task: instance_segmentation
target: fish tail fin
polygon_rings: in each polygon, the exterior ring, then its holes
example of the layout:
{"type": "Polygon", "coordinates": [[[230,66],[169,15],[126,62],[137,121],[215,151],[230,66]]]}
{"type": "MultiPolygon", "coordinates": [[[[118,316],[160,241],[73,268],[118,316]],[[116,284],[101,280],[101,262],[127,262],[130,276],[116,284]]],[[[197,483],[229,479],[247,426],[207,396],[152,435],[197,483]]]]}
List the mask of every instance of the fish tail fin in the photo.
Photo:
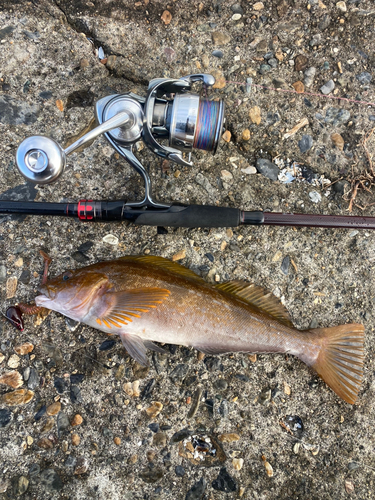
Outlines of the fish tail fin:
{"type": "Polygon", "coordinates": [[[308,331],[315,336],[318,336],[321,347],[320,351],[315,361],[311,366],[318,374],[332,389],[337,395],[350,404],[354,404],[357,398],[359,392],[363,377],[364,345],[364,326],[360,324],[346,324],[335,327],[315,329],[308,331]]]}

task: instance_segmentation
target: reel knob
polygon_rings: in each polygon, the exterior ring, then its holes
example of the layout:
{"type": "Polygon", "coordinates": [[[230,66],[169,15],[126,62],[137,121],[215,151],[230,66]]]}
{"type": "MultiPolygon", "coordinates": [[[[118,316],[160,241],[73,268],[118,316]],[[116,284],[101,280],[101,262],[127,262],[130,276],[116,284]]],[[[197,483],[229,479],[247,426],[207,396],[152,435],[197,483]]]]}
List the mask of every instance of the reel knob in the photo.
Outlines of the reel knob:
{"type": "Polygon", "coordinates": [[[66,155],[58,143],[48,137],[42,136],[32,136],[24,140],[18,147],[16,155],[16,160],[17,166],[21,174],[29,181],[36,184],[47,184],[55,181],[64,171],[66,162],[66,155]]]}

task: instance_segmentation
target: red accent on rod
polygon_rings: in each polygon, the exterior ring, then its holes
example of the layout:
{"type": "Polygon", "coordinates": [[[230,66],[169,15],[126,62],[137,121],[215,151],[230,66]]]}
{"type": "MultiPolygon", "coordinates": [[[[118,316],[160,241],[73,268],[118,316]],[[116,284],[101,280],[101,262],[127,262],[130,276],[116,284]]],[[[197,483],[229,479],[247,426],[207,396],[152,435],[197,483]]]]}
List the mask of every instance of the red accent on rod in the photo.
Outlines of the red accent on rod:
{"type": "Polygon", "coordinates": [[[80,200],[77,207],[78,217],[81,221],[90,220],[94,218],[93,210],[93,206],[91,205],[87,205],[87,203],[91,203],[94,201],[92,200],[80,200]]]}
{"type": "Polygon", "coordinates": [[[364,229],[375,229],[375,217],[346,216],[311,214],[276,213],[274,212],[264,212],[264,220],[263,224],[269,225],[290,226],[315,227],[341,228],[364,229]]]}

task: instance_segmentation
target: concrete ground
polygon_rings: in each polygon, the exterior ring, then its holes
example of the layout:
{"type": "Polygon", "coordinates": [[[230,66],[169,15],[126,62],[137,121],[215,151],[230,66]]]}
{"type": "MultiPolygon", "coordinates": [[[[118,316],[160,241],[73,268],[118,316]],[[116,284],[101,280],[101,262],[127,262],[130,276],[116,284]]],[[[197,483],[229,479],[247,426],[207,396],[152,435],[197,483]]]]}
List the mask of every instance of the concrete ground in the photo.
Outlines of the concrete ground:
{"type": "MultiPolygon", "coordinates": [[[[5,320],[0,323],[0,377],[14,369],[15,385],[26,392],[20,405],[10,404],[11,387],[1,384],[0,427],[0,497],[6,499],[230,499],[374,499],[374,313],[375,235],[371,230],[268,227],[242,227],[230,229],[161,229],[120,224],[85,224],[66,218],[0,216],[2,312],[12,303],[34,299],[43,268],[39,250],[44,249],[53,259],[51,274],[128,254],[149,254],[171,258],[181,251],[179,262],[211,282],[243,279],[266,287],[284,302],[297,328],[327,327],[349,322],[363,323],[366,329],[364,379],[356,405],[345,404],[304,364],[291,356],[235,354],[201,358],[194,350],[171,346],[169,355],[150,355],[150,369],[143,369],[128,356],[120,342],[110,342],[105,335],[86,326],[69,324],[55,312],[39,324],[26,317],[24,332],[18,332],[5,320]],[[194,416],[190,412],[197,398],[201,402],[194,416]]],[[[59,202],[87,199],[141,199],[143,188],[139,178],[101,137],[89,147],[68,157],[66,172],[55,184],[32,187],[19,175],[14,160],[18,144],[29,135],[48,135],[65,147],[91,123],[95,102],[106,95],[131,91],[145,96],[149,79],[205,72],[216,75],[214,94],[226,101],[226,140],[221,141],[218,153],[193,152],[193,168],[168,165],[141,146],[137,155],[150,172],[157,199],[258,210],[347,215],[351,198],[353,215],[375,216],[372,162],[375,140],[370,134],[375,122],[374,61],[374,6],[372,1],[265,0],[260,2],[126,0],[100,1],[59,0],[17,1],[0,0],[0,198],[59,202]],[[349,98],[358,102],[272,90],[268,88],[349,98]],[[289,132],[306,117],[306,124],[287,138],[289,132]],[[246,78],[252,78],[253,87],[247,93],[246,78]]]]}

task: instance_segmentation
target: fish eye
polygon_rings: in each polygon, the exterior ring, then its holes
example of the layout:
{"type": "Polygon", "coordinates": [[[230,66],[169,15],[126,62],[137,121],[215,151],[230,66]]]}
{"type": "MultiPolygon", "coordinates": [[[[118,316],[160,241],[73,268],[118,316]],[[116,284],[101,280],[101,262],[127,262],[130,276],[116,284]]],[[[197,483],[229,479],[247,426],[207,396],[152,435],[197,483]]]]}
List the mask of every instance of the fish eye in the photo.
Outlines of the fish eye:
{"type": "Polygon", "coordinates": [[[72,273],[71,272],[67,272],[63,274],[62,277],[63,281],[67,281],[68,280],[72,277],[72,273]]]}

